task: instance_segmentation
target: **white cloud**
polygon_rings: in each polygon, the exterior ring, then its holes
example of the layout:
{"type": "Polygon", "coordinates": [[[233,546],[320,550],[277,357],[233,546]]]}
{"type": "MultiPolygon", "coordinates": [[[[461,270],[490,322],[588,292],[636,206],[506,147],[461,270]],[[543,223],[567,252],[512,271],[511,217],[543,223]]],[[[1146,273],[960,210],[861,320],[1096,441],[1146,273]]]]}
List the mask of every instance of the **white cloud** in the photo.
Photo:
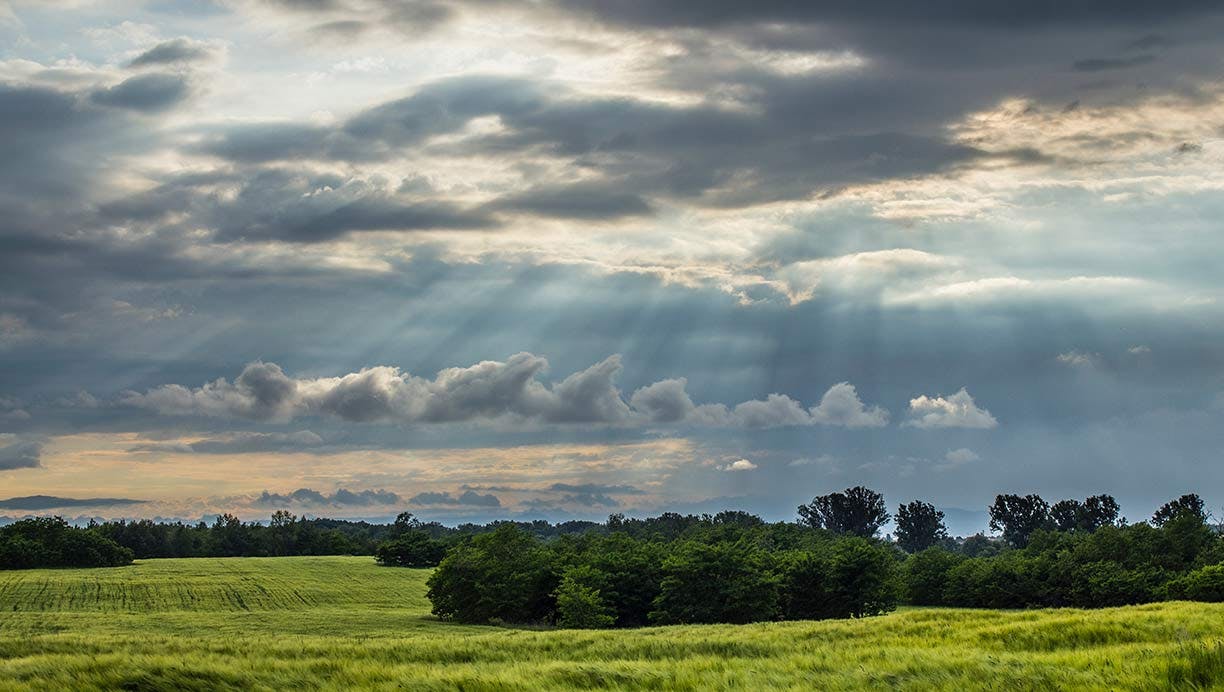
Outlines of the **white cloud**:
{"type": "Polygon", "coordinates": [[[506,418],[558,424],[575,423],[623,425],[679,424],[715,427],[769,428],[820,424],[853,428],[886,426],[890,415],[883,408],[863,405],[854,386],[844,382],[829,388],[818,405],[809,409],[788,395],[774,393],[761,400],[744,401],[729,409],[725,404],[695,404],[687,392],[684,378],[662,380],[636,390],[627,402],[614,382],[623,366],[617,354],[550,386],[539,379],[548,367],[547,359],[522,352],[503,362],[486,360],[471,366],[442,369],[432,381],[389,366],[375,366],[338,377],[299,379],[290,377],[275,363],[251,362],[233,382],[222,378],[194,389],[171,383],[142,393],[125,392],[119,403],[147,409],[166,415],[189,415],[275,421],[286,421],[303,416],[328,416],[354,422],[446,423],[506,418]]]}
{"type": "Polygon", "coordinates": [[[851,291],[876,290],[909,279],[915,279],[953,270],[959,264],[957,259],[909,248],[891,249],[860,252],[835,257],[793,262],[780,268],[775,276],[786,285],[791,302],[801,302],[812,298],[820,288],[844,292],[851,291]]]}
{"type": "Polygon", "coordinates": [[[1068,297],[1084,300],[1118,298],[1152,298],[1155,294],[1168,291],[1164,286],[1144,279],[1118,276],[1078,276],[1060,279],[1030,279],[1013,276],[999,276],[932,285],[915,291],[887,294],[885,303],[903,305],[1038,300],[1051,300],[1068,297]]]}
{"type": "Polygon", "coordinates": [[[832,472],[839,471],[838,459],[828,454],[824,454],[816,457],[805,457],[797,458],[789,462],[787,466],[796,467],[802,467],[807,466],[820,467],[832,472]]]}
{"type": "Polygon", "coordinates": [[[1137,345],[1127,349],[1127,352],[1132,355],[1146,355],[1151,353],[1152,349],[1145,345],[1137,345]]]}
{"type": "Polygon", "coordinates": [[[1098,358],[1097,354],[1087,353],[1076,351],[1071,351],[1060,354],[1056,357],[1057,361],[1065,365],[1076,367],[1092,367],[1098,358]]]}
{"type": "Polygon", "coordinates": [[[960,467],[960,465],[976,462],[982,459],[977,453],[967,447],[962,447],[959,449],[950,449],[944,456],[944,462],[955,467],[960,467]]]}
{"type": "Polygon", "coordinates": [[[749,471],[759,468],[756,464],[746,459],[740,459],[735,461],[718,467],[722,471],[732,472],[749,471]]]}
{"type": "Polygon", "coordinates": [[[832,386],[823,396],[819,405],[810,409],[811,418],[818,423],[843,426],[851,428],[886,426],[889,420],[889,412],[878,406],[866,407],[859,397],[856,388],[847,382],[842,382],[832,386]]]}
{"type": "Polygon", "coordinates": [[[910,418],[903,426],[927,429],[940,428],[965,428],[988,429],[997,427],[998,423],[988,410],[978,407],[966,389],[963,388],[956,393],[946,397],[942,396],[932,397],[922,395],[910,401],[909,414],[910,418]]]}

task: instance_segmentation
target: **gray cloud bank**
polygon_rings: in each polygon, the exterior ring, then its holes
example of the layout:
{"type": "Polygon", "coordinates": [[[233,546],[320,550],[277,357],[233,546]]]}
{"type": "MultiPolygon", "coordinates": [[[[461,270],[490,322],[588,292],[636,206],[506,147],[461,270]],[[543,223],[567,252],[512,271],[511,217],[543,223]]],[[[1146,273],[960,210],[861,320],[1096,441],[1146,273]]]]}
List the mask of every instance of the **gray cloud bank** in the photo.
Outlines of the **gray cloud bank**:
{"type": "Polygon", "coordinates": [[[392,506],[402,504],[402,498],[396,493],[382,489],[354,491],[341,488],[332,493],[327,493],[307,488],[301,488],[286,494],[281,494],[264,491],[255,500],[253,504],[265,507],[297,505],[310,506],[360,507],[392,506]]]}

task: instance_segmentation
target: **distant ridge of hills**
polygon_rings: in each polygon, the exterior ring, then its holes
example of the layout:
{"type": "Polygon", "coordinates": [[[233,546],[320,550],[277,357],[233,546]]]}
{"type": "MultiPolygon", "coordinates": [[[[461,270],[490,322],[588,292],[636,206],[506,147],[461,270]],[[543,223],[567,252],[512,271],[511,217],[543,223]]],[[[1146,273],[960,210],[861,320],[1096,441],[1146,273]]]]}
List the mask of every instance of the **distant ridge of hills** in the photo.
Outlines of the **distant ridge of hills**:
{"type": "Polygon", "coordinates": [[[123,498],[70,498],[42,495],[33,495],[0,500],[0,509],[31,510],[38,510],[55,508],[128,505],[143,504],[146,500],[123,498]]]}

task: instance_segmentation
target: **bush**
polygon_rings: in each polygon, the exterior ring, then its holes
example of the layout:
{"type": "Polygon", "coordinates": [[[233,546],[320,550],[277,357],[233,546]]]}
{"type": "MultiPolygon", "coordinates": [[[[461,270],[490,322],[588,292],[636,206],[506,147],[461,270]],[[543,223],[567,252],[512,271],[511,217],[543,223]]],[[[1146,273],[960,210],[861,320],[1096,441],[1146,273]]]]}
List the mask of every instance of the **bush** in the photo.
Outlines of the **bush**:
{"type": "Polygon", "coordinates": [[[905,595],[908,603],[916,605],[946,605],[945,589],[949,572],[963,561],[964,557],[938,547],[932,547],[912,555],[906,560],[902,573],[905,595]]]}
{"type": "Polygon", "coordinates": [[[421,531],[409,531],[392,540],[380,544],[375,553],[376,560],[380,565],[419,568],[437,566],[444,556],[446,551],[445,544],[429,537],[429,535],[421,531]]]}
{"type": "Polygon", "coordinates": [[[888,548],[860,538],[851,538],[838,541],[832,545],[828,585],[830,604],[829,611],[832,617],[862,617],[881,614],[895,609],[898,599],[898,586],[896,570],[897,561],[894,553],[888,548]]]}
{"type": "Polygon", "coordinates": [[[581,554],[574,556],[569,564],[583,564],[591,567],[591,573],[586,577],[588,586],[598,589],[602,599],[614,612],[617,627],[634,627],[648,624],[650,613],[658,596],[663,575],[662,564],[668,550],[663,543],[633,539],[622,532],[603,537],[591,537],[581,554]]]}
{"type": "Polygon", "coordinates": [[[566,628],[595,629],[611,627],[616,621],[613,611],[603,601],[598,590],[588,585],[591,581],[598,580],[600,575],[587,566],[569,570],[562,579],[556,593],[557,611],[557,625],[566,628]]]}
{"type": "Polygon", "coordinates": [[[1224,602],[1224,564],[1202,567],[1170,582],[1167,587],[1168,596],[1173,599],[1213,602],[1224,602]]]}
{"type": "Polygon", "coordinates": [[[779,561],[781,574],[780,595],[783,616],[788,620],[803,619],[817,620],[837,616],[830,614],[829,591],[829,563],[827,559],[810,551],[795,551],[783,556],[779,561]]]}
{"type": "Polygon", "coordinates": [[[742,539],[734,543],[705,544],[692,541],[682,542],[663,562],[663,578],[649,620],[657,624],[746,623],[777,618],[779,605],[778,580],[770,570],[768,555],[749,541],[742,539]]]}
{"type": "Polygon", "coordinates": [[[548,555],[535,537],[512,524],[504,524],[493,532],[475,536],[467,543],[458,545],[449,552],[427,582],[427,595],[433,604],[432,612],[439,617],[472,624],[485,624],[496,620],[511,623],[536,623],[552,621],[555,608],[555,591],[558,583],[548,555]]]}

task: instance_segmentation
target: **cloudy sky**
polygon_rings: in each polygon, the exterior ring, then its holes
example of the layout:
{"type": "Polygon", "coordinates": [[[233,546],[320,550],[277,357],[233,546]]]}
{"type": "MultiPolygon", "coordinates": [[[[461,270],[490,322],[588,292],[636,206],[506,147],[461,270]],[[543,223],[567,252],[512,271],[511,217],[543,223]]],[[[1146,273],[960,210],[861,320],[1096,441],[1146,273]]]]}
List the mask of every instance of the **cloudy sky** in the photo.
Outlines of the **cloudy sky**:
{"type": "Polygon", "coordinates": [[[644,0],[180,0],[0,3],[0,497],[53,496],[0,505],[0,511],[194,518],[226,510],[254,520],[280,508],[328,516],[390,516],[403,509],[447,521],[515,516],[558,518],[743,508],[780,520],[814,495],[862,483],[884,491],[891,504],[918,498],[979,513],[997,492],[1040,492],[1050,500],[1110,491],[1134,520],[1181,492],[1199,491],[1220,514],[1224,440],[1224,175],[1224,9],[1201,1],[1048,3],[644,0]]]}

